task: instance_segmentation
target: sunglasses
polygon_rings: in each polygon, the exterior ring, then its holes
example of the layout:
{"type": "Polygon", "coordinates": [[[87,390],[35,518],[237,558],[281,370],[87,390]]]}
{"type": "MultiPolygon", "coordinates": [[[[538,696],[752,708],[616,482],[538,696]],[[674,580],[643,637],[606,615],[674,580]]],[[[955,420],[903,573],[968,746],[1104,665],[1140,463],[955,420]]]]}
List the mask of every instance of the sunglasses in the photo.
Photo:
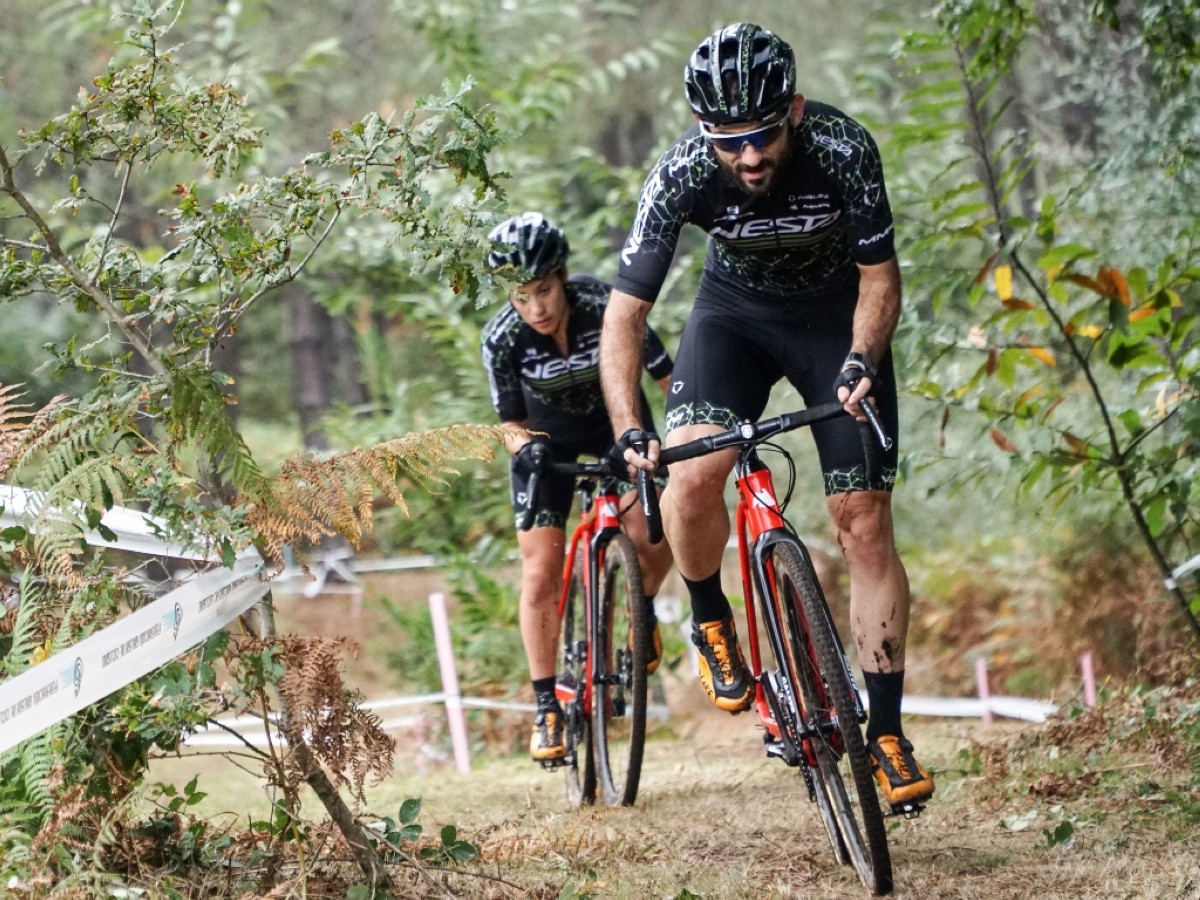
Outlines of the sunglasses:
{"type": "Polygon", "coordinates": [[[786,117],[775,123],[752,130],[734,134],[718,133],[708,130],[703,123],[699,123],[701,133],[716,149],[733,154],[740,154],[744,146],[748,144],[755,149],[760,151],[775,141],[781,129],[789,121],[786,117]]]}

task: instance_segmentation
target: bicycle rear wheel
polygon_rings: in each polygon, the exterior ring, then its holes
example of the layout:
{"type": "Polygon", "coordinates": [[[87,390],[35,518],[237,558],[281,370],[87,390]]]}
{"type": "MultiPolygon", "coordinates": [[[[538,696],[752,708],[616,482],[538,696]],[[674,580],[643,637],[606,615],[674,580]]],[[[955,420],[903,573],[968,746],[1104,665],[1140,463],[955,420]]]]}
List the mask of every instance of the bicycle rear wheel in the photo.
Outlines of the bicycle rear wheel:
{"type": "Polygon", "coordinates": [[[831,818],[836,821],[840,842],[830,833],[834,851],[840,862],[852,862],[864,885],[875,895],[890,894],[893,888],[892,868],[880,804],[858,717],[858,703],[846,658],[809,558],[798,544],[783,540],[770,548],[769,564],[775,587],[773,602],[782,629],[788,677],[803,698],[804,734],[816,765],[808,768],[827,829],[831,818]]]}
{"type": "Polygon", "coordinates": [[[606,547],[599,605],[600,612],[593,640],[596,658],[592,708],[593,738],[598,779],[604,801],[608,806],[633,805],[637,796],[645,739],[647,691],[646,663],[649,634],[648,620],[639,564],[634,546],[628,536],[618,533],[606,547]]]}
{"type": "Polygon", "coordinates": [[[582,559],[576,558],[560,627],[560,645],[561,663],[556,690],[564,713],[564,739],[566,746],[566,795],[573,808],[594,802],[596,794],[596,780],[591,723],[585,707],[585,692],[588,675],[587,659],[588,653],[582,567],[582,559]]]}

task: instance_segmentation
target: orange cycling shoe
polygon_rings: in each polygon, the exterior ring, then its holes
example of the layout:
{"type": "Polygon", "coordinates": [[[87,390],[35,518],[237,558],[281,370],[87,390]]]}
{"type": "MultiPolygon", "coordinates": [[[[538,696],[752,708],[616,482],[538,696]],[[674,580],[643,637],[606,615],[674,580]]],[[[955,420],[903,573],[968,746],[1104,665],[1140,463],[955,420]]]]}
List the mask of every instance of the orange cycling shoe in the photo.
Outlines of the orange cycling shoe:
{"type": "Polygon", "coordinates": [[[563,715],[561,709],[554,707],[537,711],[533,725],[530,747],[530,754],[535,761],[549,761],[563,759],[566,753],[563,735],[563,715]]]}
{"type": "Polygon", "coordinates": [[[736,714],[751,707],[754,696],[754,679],[746,665],[738,644],[732,613],[722,619],[704,623],[693,623],[692,640],[699,652],[700,682],[708,697],[719,709],[736,714]]]}
{"type": "Polygon", "coordinates": [[[920,802],[929,799],[934,793],[934,779],[913,757],[913,746],[907,739],[886,735],[868,743],[867,748],[874,764],[874,774],[888,803],[895,805],[920,802]]]}

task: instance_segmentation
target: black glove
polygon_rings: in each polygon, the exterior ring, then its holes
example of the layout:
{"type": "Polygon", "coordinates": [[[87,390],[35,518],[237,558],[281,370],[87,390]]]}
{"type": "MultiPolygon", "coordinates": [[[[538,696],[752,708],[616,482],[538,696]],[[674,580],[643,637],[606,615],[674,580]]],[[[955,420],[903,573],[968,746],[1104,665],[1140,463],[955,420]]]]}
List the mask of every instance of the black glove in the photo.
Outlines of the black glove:
{"type": "Polygon", "coordinates": [[[847,356],[840,371],[833,384],[833,393],[836,400],[838,393],[838,389],[844,386],[852,393],[860,379],[865,376],[871,380],[873,390],[878,374],[876,364],[865,354],[857,352],[851,352],[847,356]]]}
{"type": "Polygon", "coordinates": [[[513,457],[512,468],[514,473],[528,477],[539,471],[551,457],[549,442],[535,438],[522,446],[513,457]]]}
{"type": "Polygon", "coordinates": [[[638,428],[632,428],[627,430],[616,440],[609,453],[610,464],[614,472],[623,478],[628,478],[628,464],[625,458],[625,450],[631,448],[643,456],[651,441],[661,442],[659,437],[656,433],[638,428]],[[635,445],[640,446],[640,450],[635,445]]]}

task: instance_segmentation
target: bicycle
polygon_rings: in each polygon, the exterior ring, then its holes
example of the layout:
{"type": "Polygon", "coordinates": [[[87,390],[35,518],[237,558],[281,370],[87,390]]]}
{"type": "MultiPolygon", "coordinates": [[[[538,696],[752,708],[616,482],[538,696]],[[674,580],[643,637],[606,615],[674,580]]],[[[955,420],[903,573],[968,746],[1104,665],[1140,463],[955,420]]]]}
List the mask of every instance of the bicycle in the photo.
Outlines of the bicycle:
{"type": "MultiPolygon", "coordinates": [[[[639,562],[634,542],[621,530],[621,484],[608,461],[559,463],[545,460],[541,444],[534,449],[534,471],[528,486],[529,506],[521,525],[528,528],[542,471],[548,470],[574,476],[582,513],[565,553],[562,590],[558,603],[561,663],[555,691],[564,712],[565,758],[542,763],[546,769],[566,768],[566,797],[575,809],[600,797],[607,806],[633,806],[638,791],[645,740],[647,700],[647,662],[651,636],[639,562]]],[[[656,543],[661,537],[661,525],[650,536],[656,543]]],[[[642,485],[642,498],[657,494],[642,485]]]]}
{"type": "MultiPolygon", "coordinates": [[[[762,727],[765,753],[801,770],[809,798],[816,803],[838,863],[853,865],[864,885],[874,894],[890,894],[894,880],[883,820],[892,815],[917,816],[924,807],[913,802],[882,811],[861,727],[866,720],[865,709],[806,547],[783,516],[769,468],[761,461],[756,450],[773,436],[846,413],[840,403],[830,403],[756,422],[744,421],[733,429],[660,451],[659,467],[729,448],[739,451],[734,469],[738,498],[736,517],[737,546],[748,621],[749,665],[756,682],[754,706],[762,727]],[[759,614],[766,644],[759,643],[759,614]]],[[[871,403],[864,401],[864,439],[869,477],[878,471],[878,446],[891,447],[871,403]]],[[[783,447],[768,444],[784,456],[792,468],[792,457],[783,447]]]]}

